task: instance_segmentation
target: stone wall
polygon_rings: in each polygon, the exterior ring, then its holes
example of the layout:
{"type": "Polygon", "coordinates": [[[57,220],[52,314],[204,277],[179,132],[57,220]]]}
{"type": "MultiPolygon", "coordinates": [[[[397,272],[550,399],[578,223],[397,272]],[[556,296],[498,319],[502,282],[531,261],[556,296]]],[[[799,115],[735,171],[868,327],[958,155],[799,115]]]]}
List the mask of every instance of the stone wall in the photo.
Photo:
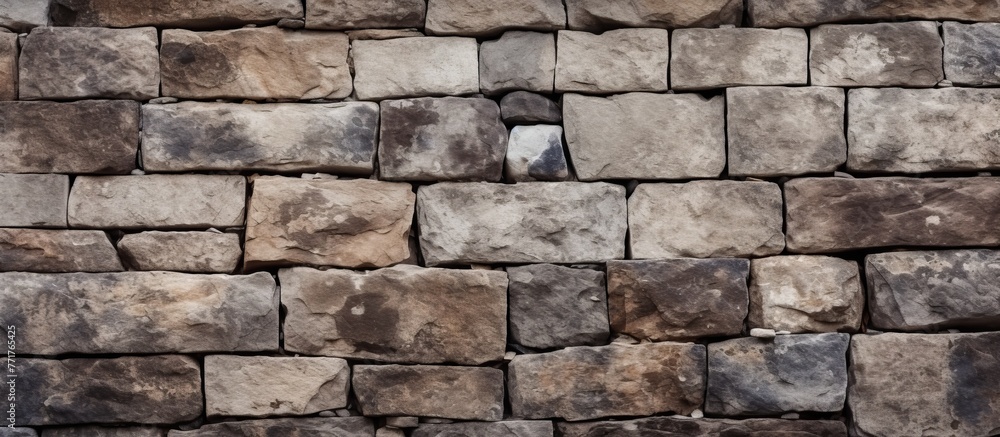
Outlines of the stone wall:
{"type": "Polygon", "coordinates": [[[1000,281],[1000,60],[999,0],[613,0],[0,0],[0,104],[0,323],[8,335],[1,436],[335,436],[421,437],[776,436],[986,436],[1000,433],[1000,331],[1000,281]]]}

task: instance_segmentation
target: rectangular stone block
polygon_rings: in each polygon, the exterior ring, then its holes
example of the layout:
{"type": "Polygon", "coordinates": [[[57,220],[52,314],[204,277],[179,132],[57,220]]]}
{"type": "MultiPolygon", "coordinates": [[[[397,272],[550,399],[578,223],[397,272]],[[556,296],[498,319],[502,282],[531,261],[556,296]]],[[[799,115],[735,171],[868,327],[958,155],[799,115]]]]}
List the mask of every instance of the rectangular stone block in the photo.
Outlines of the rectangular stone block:
{"type": "Polygon", "coordinates": [[[0,132],[0,155],[11,158],[0,160],[0,171],[13,173],[127,174],[136,168],[136,153],[138,149],[140,124],[139,103],[130,101],[102,101],[85,100],[76,102],[0,102],[0,124],[7,127],[0,132]]]}
{"type": "Polygon", "coordinates": [[[42,272],[47,273],[76,272],[114,272],[124,270],[117,253],[105,233],[101,231],[73,230],[56,230],[0,228],[0,271],[42,272]]]}
{"type": "Polygon", "coordinates": [[[281,19],[301,19],[303,15],[302,3],[297,0],[222,0],[207,2],[196,0],[132,0],[125,2],[118,0],[54,0],[52,6],[52,18],[54,26],[111,27],[122,27],[153,26],[164,28],[214,29],[232,27],[238,27],[249,24],[264,24],[277,22],[281,19]]]}
{"type": "Polygon", "coordinates": [[[734,435],[742,437],[771,437],[789,435],[800,437],[848,437],[845,423],[838,420],[797,420],[775,419],[748,419],[744,420],[722,419],[695,419],[679,416],[655,417],[618,421],[573,423],[569,422],[559,422],[558,427],[562,437],[614,437],[651,436],[663,435],[670,436],[697,436],[701,437],[734,435]]]}
{"type": "Polygon", "coordinates": [[[1000,116],[1000,90],[956,88],[918,90],[892,88],[888,89],[859,89],[848,91],[848,169],[866,172],[899,172],[912,173],[1000,169],[1000,124],[996,121],[1000,116]]]}
{"type": "Polygon", "coordinates": [[[7,28],[15,32],[26,32],[35,27],[47,26],[49,22],[49,8],[50,0],[8,0],[0,3],[0,27],[7,28]]]}
{"type": "Polygon", "coordinates": [[[489,36],[510,29],[519,29],[541,31],[551,31],[565,27],[566,19],[566,12],[561,0],[497,0],[486,2],[479,0],[428,0],[425,29],[428,34],[446,35],[489,36]]]}
{"type": "Polygon", "coordinates": [[[38,437],[39,434],[32,428],[24,427],[12,427],[0,429],[0,434],[4,437],[38,437]]]}
{"type": "Polygon", "coordinates": [[[355,74],[355,85],[357,98],[363,100],[379,100],[390,98],[471,94],[479,92],[478,44],[474,38],[446,37],[412,37],[383,40],[355,40],[352,45],[352,56],[355,74]]]}
{"type": "Polygon", "coordinates": [[[353,87],[348,61],[349,41],[346,34],[333,32],[318,32],[265,27],[207,32],[167,29],[162,32],[162,43],[160,51],[162,83],[162,95],[172,97],[194,99],[289,99],[293,100],[340,99],[351,95],[353,87]]]}
{"type": "Polygon", "coordinates": [[[262,436],[279,435],[283,437],[310,437],[321,436],[344,437],[375,437],[374,425],[370,419],[363,417],[308,417],[304,418],[283,418],[237,421],[206,424],[197,429],[187,431],[175,430],[170,430],[168,437],[227,437],[262,436]]]}
{"type": "Polygon", "coordinates": [[[486,367],[430,366],[374,365],[355,365],[353,369],[352,385],[362,413],[366,416],[410,416],[433,417],[462,420],[498,421],[503,418],[504,390],[504,375],[502,370],[486,367]]]}
{"type": "Polygon", "coordinates": [[[274,280],[269,274],[259,273],[247,276],[199,275],[165,272],[86,273],[47,274],[13,272],[0,274],[0,303],[5,310],[1,316],[4,326],[17,326],[17,351],[22,354],[55,355],[71,353],[105,354],[232,352],[275,351],[278,346],[278,295],[274,280]]]}
{"type": "Polygon", "coordinates": [[[497,436],[510,437],[552,437],[554,432],[553,425],[551,421],[530,421],[509,420],[498,422],[472,422],[441,424],[422,424],[417,428],[413,430],[412,437],[447,437],[451,436],[474,437],[493,437],[497,436]]]}
{"type": "Polygon", "coordinates": [[[1000,23],[977,23],[967,24],[955,22],[947,22],[943,24],[944,40],[944,52],[943,57],[945,77],[957,85],[986,86],[993,86],[1000,85],[1000,23]]]}
{"type": "Polygon", "coordinates": [[[555,91],[562,92],[611,93],[635,91],[666,91],[668,87],[667,69],[670,56],[669,33],[666,29],[620,29],[605,32],[599,35],[578,31],[559,31],[557,39],[557,59],[555,73],[555,91]]]}
{"type": "Polygon", "coordinates": [[[645,259],[687,257],[701,258],[714,257],[757,257],[781,253],[785,246],[782,215],[782,193],[778,185],[770,182],[706,181],[696,181],[683,184],[640,184],[628,200],[631,257],[635,259],[645,259]]]}
{"type": "Polygon", "coordinates": [[[414,212],[415,196],[410,185],[362,179],[352,180],[320,179],[311,180],[273,176],[266,176],[255,179],[253,194],[249,202],[249,213],[245,244],[245,265],[247,269],[298,264],[325,265],[354,268],[365,267],[383,267],[402,262],[411,256],[408,241],[414,212]]]}
{"type": "Polygon", "coordinates": [[[532,264],[506,268],[509,277],[508,296],[509,302],[508,313],[511,342],[531,348],[542,349],[552,349],[573,346],[591,345],[595,346],[607,344],[609,337],[608,307],[604,272],[587,268],[575,268],[546,264],[532,264]]]}
{"type": "Polygon", "coordinates": [[[787,242],[789,251],[795,253],[824,253],[869,248],[906,246],[925,247],[970,246],[992,246],[1000,244],[1000,224],[995,219],[1000,213],[1000,178],[978,177],[941,179],[881,178],[857,179],[835,178],[808,178],[791,180],[785,184],[787,242]]]}
{"type": "Polygon", "coordinates": [[[594,31],[623,27],[654,28],[718,27],[722,25],[740,25],[743,12],[743,5],[742,1],[726,0],[686,0],[667,2],[646,1],[610,2],[603,0],[566,0],[569,29],[594,31]]]}
{"type": "Polygon", "coordinates": [[[555,35],[547,33],[516,31],[507,31],[497,40],[483,42],[480,47],[479,56],[479,87],[484,94],[494,95],[519,90],[526,90],[544,93],[553,93],[556,63],[556,42],[555,35]]]}
{"type": "Polygon", "coordinates": [[[865,299],[858,265],[855,261],[823,256],[791,255],[755,259],[751,261],[750,270],[751,274],[749,287],[750,301],[748,325],[751,329],[760,328],[797,333],[808,332],[829,332],[840,331],[855,332],[860,329],[864,313],[865,299]]]}
{"type": "Polygon", "coordinates": [[[942,58],[943,43],[939,34],[937,23],[923,21],[919,22],[887,23],[852,25],[824,25],[810,30],[810,80],[813,85],[850,87],[871,86],[932,87],[944,78],[942,58]]]}
{"type": "Polygon", "coordinates": [[[673,90],[696,90],[753,85],[806,85],[808,80],[808,64],[809,42],[804,29],[791,29],[718,28],[714,29],[679,29],[673,33],[670,67],[670,82],[673,90]]]}
{"type": "Polygon", "coordinates": [[[243,255],[243,251],[240,245],[240,235],[235,233],[197,232],[171,232],[149,231],[123,236],[116,245],[123,259],[129,266],[131,270],[148,271],[175,271],[195,273],[232,273],[236,270],[243,255]]]}
{"type": "Polygon", "coordinates": [[[818,24],[835,22],[886,21],[906,19],[984,21],[1000,21],[1000,4],[995,0],[945,0],[928,2],[921,0],[749,0],[748,8],[751,25],[757,27],[810,27],[818,24]]]}
{"type": "Polygon", "coordinates": [[[124,423],[169,424],[194,420],[203,412],[200,365],[193,358],[176,355],[90,359],[82,358],[59,360],[28,358],[17,361],[17,424],[29,426],[64,425],[87,423],[124,423]]]}
{"type": "Polygon", "coordinates": [[[503,272],[478,270],[452,270],[402,265],[390,268],[365,272],[333,269],[324,271],[307,268],[282,269],[279,273],[283,294],[282,301],[287,310],[284,329],[286,350],[311,355],[328,355],[349,358],[374,359],[387,362],[480,364],[503,359],[506,344],[507,278],[503,272]]]}
{"type": "Polygon", "coordinates": [[[76,178],[69,199],[69,226],[80,228],[111,228],[130,229],[141,228],[164,229],[182,229],[243,226],[246,188],[245,178],[241,176],[215,175],[144,175],[140,176],[82,176],[76,178]]]}
{"type": "Polygon", "coordinates": [[[466,263],[583,263],[625,258],[626,206],[624,187],[605,183],[549,182],[527,182],[514,185],[458,183],[440,183],[419,188],[417,217],[420,229],[420,246],[427,265],[466,263]]]}
{"type": "Polygon", "coordinates": [[[0,36],[0,100],[17,100],[18,84],[18,35],[13,33],[2,33],[0,36]]]}
{"type": "Polygon", "coordinates": [[[426,1],[422,0],[305,0],[306,7],[305,28],[310,29],[330,29],[334,30],[357,29],[393,28],[422,28],[425,20],[426,1]]]}
{"type": "Polygon", "coordinates": [[[204,171],[220,170],[235,171],[319,172],[365,176],[373,172],[379,121],[378,105],[366,102],[318,104],[242,104],[183,102],[176,105],[143,105],[142,162],[144,170],[161,172],[204,171]]]}
{"type": "Polygon", "coordinates": [[[205,356],[204,367],[206,413],[208,417],[230,416],[255,417],[290,415],[306,415],[346,407],[348,403],[350,379],[350,369],[346,360],[335,358],[305,357],[276,357],[217,355],[205,356]]]}
{"type": "Polygon", "coordinates": [[[636,345],[615,345],[600,347],[574,347],[542,354],[517,355],[508,366],[508,389],[513,417],[530,419],[561,418],[572,421],[614,416],[642,416],[671,411],[686,415],[701,407],[704,398],[706,357],[704,345],[665,342],[636,345]]]}
{"type": "Polygon", "coordinates": [[[44,431],[44,437],[166,437],[168,432],[166,428],[154,426],[113,426],[84,425],[80,426],[53,428],[46,428],[44,431]]]}
{"type": "Polygon", "coordinates": [[[722,97],[707,99],[694,94],[668,94],[630,93],[606,98],[567,94],[563,98],[563,113],[569,156],[580,180],[587,181],[606,179],[682,179],[719,177],[726,164],[725,103],[722,97]]]}
{"type": "MultiPolygon", "coordinates": [[[[4,206],[0,211],[0,227],[33,227],[50,228],[67,227],[67,200],[69,196],[69,177],[65,175],[45,174],[0,174],[0,201],[4,206]]],[[[0,154],[6,153],[0,149],[0,154]]]]}

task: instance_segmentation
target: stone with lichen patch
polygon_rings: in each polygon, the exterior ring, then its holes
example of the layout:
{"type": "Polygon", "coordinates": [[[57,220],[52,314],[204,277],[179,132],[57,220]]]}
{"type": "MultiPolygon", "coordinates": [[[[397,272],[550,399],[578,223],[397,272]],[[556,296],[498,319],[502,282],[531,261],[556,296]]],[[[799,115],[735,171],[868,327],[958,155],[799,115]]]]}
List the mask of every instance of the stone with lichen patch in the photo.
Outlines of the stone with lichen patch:
{"type": "Polygon", "coordinates": [[[810,72],[811,84],[821,86],[841,86],[848,87],[881,86],[930,87],[945,79],[942,64],[943,43],[936,22],[918,22],[888,23],[849,25],[822,25],[810,31],[810,72]]]}
{"type": "Polygon", "coordinates": [[[754,328],[767,328],[779,331],[808,332],[856,331],[860,328],[865,303],[858,262],[831,257],[802,255],[798,256],[778,256],[751,260],[749,327],[754,328]]]}
{"type": "Polygon", "coordinates": [[[337,358],[309,357],[251,357],[220,355],[209,355],[204,358],[206,413],[209,417],[229,416],[256,417],[287,415],[306,415],[347,406],[350,380],[350,369],[347,361],[337,358]]]}
{"type": "Polygon", "coordinates": [[[419,416],[463,420],[498,421],[503,418],[504,402],[504,374],[501,370],[487,367],[381,365],[355,365],[353,369],[352,386],[362,413],[367,416],[419,416]]]}

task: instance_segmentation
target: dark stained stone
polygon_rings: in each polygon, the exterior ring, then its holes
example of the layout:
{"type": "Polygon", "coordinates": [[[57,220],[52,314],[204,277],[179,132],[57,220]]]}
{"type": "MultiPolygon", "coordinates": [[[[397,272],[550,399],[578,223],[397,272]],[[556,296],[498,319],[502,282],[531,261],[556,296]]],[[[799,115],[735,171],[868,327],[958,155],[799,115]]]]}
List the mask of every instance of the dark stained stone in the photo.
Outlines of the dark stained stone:
{"type": "Polygon", "coordinates": [[[352,29],[398,28],[418,28],[423,27],[425,18],[426,2],[422,0],[305,0],[306,8],[305,27],[309,29],[331,29],[335,30],[352,29]]]}
{"type": "Polygon", "coordinates": [[[660,1],[639,1],[609,2],[605,0],[566,0],[569,29],[596,31],[612,28],[631,27],[675,28],[696,27],[718,27],[722,25],[740,25],[743,12],[743,2],[738,0],[678,0],[666,2],[660,1]]]}
{"type": "Polygon", "coordinates": [[[0,161],[0,172],[17,173],[127,174],[136,168],[136,153],[139,146],[139,103],[131,101],[103,101],[85,100],[76,102],[59,103],[53,102],[0,102],[0,125],[8,126],[0,132],[0,156],[9,157],[0,161]]]}
{"type": "Polygon", "coordinates": [[[946,78],[957,85],[988,86],[1000,85],[1000,23],[977,23],[967,24],[955,22],[947,22],[943,24],[944,34],[944,69],[946,78]]]}
{"type": "Polygon", "coordinates": [[[527,347],[545,349],[587,345],[596,346],[606,344],[609,336],[608,307],[604,273],[596,270],[564,267],[548,264],[537,264],[507,268],[510,283],[508,289],[509,305],[510,341],[527,347]]]}
{"type": "Polygon", "coordinates": [[[984,21],[1000,21],[1000,0],[942,0],[936,1],[914,0],[749,0],[748,6],[750,25],[758,27],[810,27],[818,24],[838,22],[879,21],[901,20],[906,19],[984,21]]]}
{"type": "Polygon", "coordinates": [[[42,272],[47,273],[74,272],[114,272],[124,270],[117,253],[105,233],[101,231],[77,230],[51,230],[8,228],[0,228],[0,271],[42,272]]]}
{"type": "Polygon", "coordinates": [[[418,416],[465,420],[498,421],[503,418],[504,390],[504,376],[502,370],[485,367],[425,366],[379,365],[355,365],[353,369],[352,386],[362,413],[366,416],[418,416]]]}
{"type": "Polygon", "coordinates": [[[600,347],[573,347],[550,353],[515,356],[508,367],[508,392],[514,418],[538,419],[559,417],[572,421],[614,416],[642,416],[671,411],[681,414],[689,414],[703,404],[705,383],[705,349],[703,345],[664,342],[635,345],[615,345],[600,347]]]}
{"type": "Polygon", "coordinates": [[[850,335],[838,333],[782,335],[770,340],[746,337],[708,345],[708,385],[705,413],[731,416],[770,415],[801,411],[835,412],[843,409],[847,386],[847,367],[846,356],[850,335]]]}
{"type": "Polygon", "coordinates": [[[723,259],[670,259],[651,261],[611,261],[607,262],[608,278],[608,298],[611,327],[614,332],[644,340],[661,341],[666,340],[685,341],[714,336],[737,336],[741,333],[748,310],[747,278],[749,273],[749,260],[727,258],[723,259]]]}
{"type": "Polygon", "coordinates": [[[50,0],[8,0],[0,3],[0,26],[11,30],[15,32],[27,32],[32,28],[49,25],[49,16],[50,0]]]}
{"type": "Polygon", "coordinates": [[[824,253],[866,248],[901,246],[945,247],[950,246],[990,246],[1000,244],[1000,225],[995,218],[1000,214],[1000,178],[977,177],[944,179],[880,178],[857,179],[839,178],[811,178],[795,179],[785,184],[786,218],[788,250],[794,253],[824,253]]]}
{"type": "MultiPolygon", "coordinates": [[[[42,433],[42,437],[163,437],[167,436],[168,430],[164,428],[149,426],[99,426],[90,425],[83,426],[56,428],[46,428],[42,433]]],[[[0,432],[0,436],[4,435],[0,432]]]]}
{"type": "Polygon", "coordinates": [[[552,421],[528,421],[510,420],[498,422],[469,422],[445,424],[422,424],[412,432],[411,437],[534,437],[551,437],[554,431],[552,421]]]}
{"type": "Polygon", "coordinates": [[[259,273],[247,276],[195,275],[167,272],[84,273],[49,274],[12,272],[0,274],[0,306],[5,310],[0,316],[4,326],[17,326],[17,351],[24,354],[53,355],[72,353],[101,354],[228,352],[274,351],[278,348],[278,294],[274,280],[269,274],[259,273]]]}
{"type": "Polygon", "coordinates": [[[169,431],[168,437],[320,437],[375,437],[375,432],[372,420],[362,417],[310,417],[306,418],[283,418],[239,421],[207,424],[197,429],[188,431],[174,430],[169,431]]]}
{"type": "Polygon", "coordinates": [[[237,27],[248,24],[262,24],[276,22],[284,18],[303,18],[303,8],[300,0],[219,0],[208,2],[196,0],[54,0],[52,7],[52,22],[56,26],[107,27],[121,27],[154,26],[165,28],[217,29],[227,27],[237,27]]]}
{"type": "Polygon", "coordinates": [[[681,416],[668,416],[619,421],[570,423],[562,422],[557,425],[562,437],[848,437],[847,428],[843,422],[832,420],[805,420],[759,419],[740,420],[724,419],[697,419],[681,416]]]}
{"type": "Polygon", "coordinates": [[[532,125],[530,126],[514,126],[510,133],[506,153],[504,169],[505,180],[509,182],[548,181],[564,181],[572,179],[564,149],[563,140],[563,127],[556,125],[532,125]]]}
{"type": "Polygon", "coordinates": [[[501,180],[508,133],[501,120],[499,106],[492,100],[481,98],[440,97],[381,101],[381,114],[382,118],[378,154],[381,180],[435,181],[497,181],[501,180]]]}
{"type": "Polygon", "coordinates": [[[0,35],[0,100],[16,100],[18,89],[18,35],[14,33],[1,32],[0,35]]]}
{"type": "Polygon", "coordinates": [[[503,122],[511,124],[524,124],[547,123],[557,124],[562,122],[562,113],[559,105],[550,99],[544,96],[525,91],[516,91],[504,96],[500,102],[500,106],[503,122]]]}
{"type": "Polygon", "coordinates": [[[943,42],[938,32],[937,22],[915,22],[865,24],[853,25],[823,25],[810,31],[810,81],[812,85],[853,87],[864,86],[887,86],[932,87],[945,78],[942,63],[943,42]]]}
{"type": "MultiPolygon", "coordinates": [[[[0,174],[0,202],[4,207],[0,209],[0,227],[26,227],[65,228],[67,224],[67,202],[70,182],[69,176],[52,174],[0,174]]],[[[0,155],[4,155],[5,151],[0,150],[0,155]]]]}
{"type": "Polygon", "coordinates": [[[556,40],[553,34],[547,33],[516,31],[507,31],[497,40],[483,42],[480,46],[479,55],[479,84],[483,93],[492,95],[517,90],[525,90],[550,93],[553,91],[554,72],[556,67],[556,40]]]}
{"type": "Polygon", "coordinates": [[[190,357],[175,355],[90,359],[84,358],[57,360],[29,358],[17,362],[17,423],[30,426],[90,423],[123,423],[168,424],[194,420],[203,412],[200,368],[196,360],[190,357]]]}

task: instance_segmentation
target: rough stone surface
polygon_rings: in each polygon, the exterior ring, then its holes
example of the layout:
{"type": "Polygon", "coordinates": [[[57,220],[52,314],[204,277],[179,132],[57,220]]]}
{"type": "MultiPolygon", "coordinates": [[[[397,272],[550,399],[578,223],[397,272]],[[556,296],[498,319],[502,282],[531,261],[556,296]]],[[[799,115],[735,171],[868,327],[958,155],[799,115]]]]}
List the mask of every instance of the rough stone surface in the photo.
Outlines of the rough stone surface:
{"type": "MultiPolygon", "coordinates": [[[[46,428],[43,432],[42,437],[166,437],[168,430],[164,428],[151,426],[102,426],[87,425],[83,426],[56,428],[46,428]]],[[[4,435],[0,432],[0,436],[4,435]]]]}
{"type": "Polygon", "coordinates": [[[935,335],[901,334],[859,335],[853,337],[851,347],[851,382],[848,399],[855,435],[870,436],[893,435],[930,435],[979,436],[994,435],[1000,427],[1000,346],[1000,333],[978,334],[943,334],[935,335]]]}
{"type": "Polygon", "coordinates": [[[941,250],[943,251],[893,252],[869,255],[866,259],[866,270],[868,281],[869,310],[871,314],[871,326],[877,329],[914,331],[956,327],[988,329],[1000,329],[1000,252],[989,250],[941,250]]]}
{"type": "Polygon", "coordinates": [[[802,255],[798,256],[780,256],[751,260],[750,297],[750,308],[748,322],[750,328],[765,328],[796,333],[809,332],[857,331],[861,325],[865,302],[859,269],[857,262],[831,257],[802,255]]]}
{"type": "Polygon", "coordinates": [[[514,124],[551,123],[557,124],[562,122],[562,111],[557,103],[544,96],[524,91],[516,91],[504,96],[500,102],[501,113],[504,122],[514,124]]]}
{"type": "Polygon", "coordinates": [[[883,178],[854,179],[838,178],[806,178],[792,180],[785,184],[786,218],[788,250],[794,253],[821,253],[868,248],[903,246],[939,247],[958,246],[994,246],[1000,244],[999,226],[995,219],[1000,213],[1000,178],[978,177],[941,179],[883,178]]]}
{"type": "Polygon", "coordinates": [[[50,0],[5,0],[0,2],[0,27],[4,27],[12,30],[15,32],[26,32],[32,28],[48,25],[49,19],[49,8],[50,0]]]}
{"type": "Polygon", "coordinates": [[[808,63],[809,41],[804,29],[793,29],[721,28],[717,29],[680,29],[674,32],[671,54],[670,77],[671,88],[678,90],[696,90],[748,85],[806,85],[808,78],[808,63]]]}
{"type": "Polygon", "coordinates": [[[479,0],[428,0],[427,13],[425,26],[427,33],[437,35],[458,35],[481,36],[493,35],[509,29],[519,29],[543,31],[551,31],[565,27],[566,13],[561,0],[498,0],[486,2],[479,0]]]}
{"type": "Polygon", "coordinates": [[[308,171],[365,176],[373,173],[379,121],[378,105],[367,102],[319,104],[240,104],[184,102],[171,105],[144,105],[143,112],[142,152],[143,167],[146,171],[167,172],[219,170],[300,172],[308,171]]]}
{"type": "Polygon", "coordinates": [[[608,2],[604,0],[566,0],[569,29],[575,29],[596,31],[611,28],[628,27],[651,28],[717,27],[721,25],[740,25],[743,12],[743,2],[736,0],[689,0],[666,2],[651,0],[632,0],[621,2],[608,2]]]}
{"type": "Polygon", "coordinates": [[[452,436],[473,437],[551,437],[554,433],[552,421],[528,421],[510,420],[501,422],[485,423],[470,422],[446,424],[422,424],[412,432],[412,437],[448,437],[452,436]]]}
{"type": "Polygon", "coordinates": [[[380,100],[389,98],[470,94],[479,92],[478,44],[474,38],[446,37],[413,37],[384,40],[354,40],[351,54],[355,71],[356,98],[363,100],[380,100]]]}
{"type": "Polygon", "coordinates": [[[353,367],[352,386],[362,412],[367,416],[419,416],[466,420],[499,421],[503,418],[504,390],[504,376],[502,370],[483,367],[385,365],[381,366],[357,365],[353,367]]]}
{"type": "Polygon", "coordinates": [[[207,424],[198,429],[189,431],[171,430],[167,437],[269,437],[273,436],[290,437],[374,437],[375,432],[372,420],[362,417],[310,417],[308,418],[288,418],[253,420],[207,424]]]}
{"type": "Polygon", "coordinates": [[[0,125],[6,126],[0,133],[0,156],[9,157],[0,161],[0,172],[18,173],[127,174],[136,168],[136,153],[139,146],[139,104],[131,101],[79,101],[66,103],[44,102],[0,102],[0,125]]]}
{"type": "Polygon", "coordinates": [[[150,231],[126,235],[116,244],[123,259],[133,270],[148,271],[174,271],[198,273],[231,273],[235,271],[243,254],[240,244],[240,235],[233,233],[198,232],[171,232],[150,231]]]}
{"type": "Polygon", "coordinates": [[[70,353],[109,354],[272,351],[278,348],[278,296],[274,280],[266,272],[248,276],[198,275],[164,272],[87,273],[45,274],[13,272],[0,274],[0,303],[6,312],[0,316],[5,324],[17,326],[17,351],[24,354],[53,355],[70,353]]]}
{"type": "Polygon", "coordinates": [[[517,90],[525,90],[548,93],[553,92],[556,63],[556,42],[553,34],[521,31],[510,31],[505,33],[498,40],[483,42],[480,47],[479,60],[479,78],[481,91],[487,94],[497,94],[517,90]]]}
{"type": "Polygon", "coordinates": [[[57,99],[101,98],[147,100],[159,96],[159,61],[157,49],[158,39],[157,30],[151,27],[131,29],[77,28],[44,27],[31,31],[26,39],[20,54],[19,95],[22,100],[57,99]]]}
{"type": "Polygon", "coordinates": [[[401,38],[412,37],[421,37],[425,36],[421,31],[413,28],[407,29],[367,29],[351,30],[345,31],[352,42],[356,40],[381,40],[401,38]]]}
{"type": "Polygon", "coordinates": [[[45,272],[49,273],[70,272],[109,272],[122,271],[123,267],[114,248],[105,233],[100,231],[72,230],[49,230],[5,228],[0,230],[0,271],[45,272]]]}
{"type": "Polygon", "coordinates": [[[847,160],[847,143],[844,131],[845,119],[845,93],[842,89],[819,87],[741,87],[726,89],[728,145],[728,174],[735,176],[758,176],[769,177],[834,171],[847,160]]]}
{"type": "Polygon", "coordinates": [[[969,89],[957,88],[922,90],[892,88],[888,89],[853,89],[848,94],[849,144],[847,165],[849,169],[867,172],[897,172],[916,173],[936,171],[958,171],[1000,169],[1000,137],[996,120],[1000,115],[1000,89],[969,89]]]}
{"type": "Polygon", "coordinates": [[[823,25],[810,31],[810,80],[813,85],[854,87],[865,86],[886,86],[931,87],[944,79],[942,64],[943,43],[938,31],[937,23],[925,21],[921,22],[887,23],[852,25],[823,25]]]}
{"type": "Polygon", "coordinates": [[[90,228],[143,228],[168,229],[243,226],[246,183],[243,176],[207,175],[143,175],[139,176],[81,176],[76,178],[69,196],[69,223],[71,227],[90,228]]]}
{"type": "Polygon", "coordinates": [[[1000,23],[980,23],[966,24],[954,22],[947,22],[943,24],[945,45],[943,57],[945,77],[956,85],[989,86],[1000,85],[1000,23]]]}
{"type": "Polygon", "coordinates": [[[310,180],[270,176],[257,178],[254,183],[254,191],[250,201],[245,247],[245,264],[248,269],[274,265],[304,264],[349,267],[379,267],[391,265],[405,260],[411,255],[407,242],[414,211],[415,196],[409,184],[393,183],[361,179],[355,180],[340,180],[326,179],[310,180]]]}
{"type": "Polygon", "coordinates": [[[0,429],[0,436],[5,437],[38,437],[38,435],[34,429],[25,427],[5,427],[0,429]]]}
{"type": "Polygon", "coordinates": [[[183,28],[206,29],[229,27],[237,27],[248,24],[260,24],[273,23],[285,18],[301,19],[303,15],[302,2],[295,0],[229,0],[206,2],[195,0],[132,0],[125,2],[118,0],[54,0],[52,7],[52,16],[53,26],[107,27],[122,27],[155,26],[163,28],[179,27],[183,28]]]}
{"type": "Polygon", "coordinates": [[[386,28],[418,28],[424,26],[426,5],[424,0],[306,0],[306,7],[305,28],[310,29],[330,29],[334,30],[355,29],[386,28]]]}
{"type": "MultiPolygon", "coordinates": [[[[69,195],[69,177],[65,175],[45,174],[0,174],[0,201],[4,206],[0,211],[0,227],[41,227],[46,228],[67,226],[67,199],[69,195]]],[[[5,151],[0,150],[0,155],[4,155],[5,151]]]]}
{"type": "Polygon", "coordinates": [[[347,406],[350,380],[350,369],[347,361],[337,358],[303,357],[253,357],[218,355],[204,357],[206,413],[209,417],[228,416],[261,417],[275,415],[306,415],[347,406]]]}
{"type": "Polygon", "coordinates": [[[202,395],[200,370],[198,362],[188,356],[163,356],[53,360],[29,358],[18,361],[17,423],[29,426],[89,423],[132,423],[165,424],[195,420],[202,413],[202,395]]]}
{"type": "Polygon", "coordinates": [[[16,100],[18,89],[18,38],[17,34],[11,33],[0,33],[0,100],[16,100]]]}
{"type": "Polygon", "coordinates": [[[749,271],[749,261],[742,259],[669,259],[652,261],[612,261],[607,263],[609,312],[612,331],[643,340],[662,341],[666,340],[689,341],[702,337],[723,336],[737,336],[741,333],[748,306],[747,278],[749,271]]]}
{"type": "Polygon", "coordinates": [[[758,437],[793,436],[798,437],[847,437],[847,430],[844,422],[832,420],[799,420],[765,419],[734,420],[730,419],[696,419],[680,416],[655,417],[632,420],[608,422],[559,423],[558,428],[562,437],[636,437],[687,436],[708,437],[723,436],[758,437]]]}
{"type": "Polygon", "coordinates": [[[697,181],[684,184],[640,184],[628,200],[631,258],[640,259],[681,257],[759,257],[781,253],[785,246],[785,239],[782,230],[782,192],[777,184],[766,182],[710,181],[697,181]]]}
{"type": "Polygon", "coordinates": [[[435,98],[427,98],[381,101],[381,115],[382,119],[378,155],[381,180],[439,181],[499,181],[502,176],[504,157],[508,139],[507,131],[503,124],[498,104],[490,99],[453,97],[435,98]]]}
{"type": "Polygon", "coordinates": [[[668,89],[667,69],[670,58],[669,32],[664,29],[617,29],[599,35],[577,31],[559,31],[557,41],[558,50],[555,74],[555,90],[562,92],[611,93],[634,91],[664,91],[668,89]]]}
{"type": "Polygon", "coordinates": [[[511,130],[505,159],[504,172],[507,180],[519,182],[536,181],[566,181],[571,177],[563,146],[563,130],[561,126],[555,125],[534,125],[532,126],[516,126],[511,130]]]}
{"type": "Polygon", "coordinates": [[[573,182],[528,182],[514,185],[443,183],[420,187],[418,192],[419,204],[417,217],[420,228],[420,246],[427,265],[462,263],[583,263],[625,258],[626,211],[625,188],[620,186],[604,183],[589,184],[573,182]]]}
{"type": "Polygon", "coordinates": [[[571,160],[578,177],[584,181],[607,179],[675,179],[708,178],[719,176],[726,165],[725,138],[725,105],[723,96],[706,99],[695,94],[668,94],[631,93],[605,98],[568,94],[563,97],[564,126],[571,160]]]}
{"type": "Polygon", "coordinates": [[[507,272],[510,282],[508,290],[510,335],[510,341],[530,348],[547,349],[588,345],[597,346],[606,344],[609,336],[608,305],[605,289],[605,273],[596,270],[572,268],[546,264],[536,264],[509,268],[507,272]]]}
{"type": "Polygon", "coordinates": [[[479,364],[503,358],[506,343],[507,279],[505,273],[493,271],[441,269],[402,265],[386,269],[364,272],[334,269],[323,271],[307,268],[292,268],[279,271],[283,304],[287,309],[284,330],[286,349],[298,353],[368,359],[394,362],[479,364]]]}
{"type": "Polygon", "coordinates": [[[949,0],[929,2],[922,0],[749,0],[748,7],[751,26],[762,27],[810,27],[821,23],[914,19],[939,20],[988,21],[1000,21],[1000,4],[995,0],[949,0]]]}
{"type": "Polygon", "coordinates": [[[207,32],[195,32],[169,28],[162,32],[161,58],[162,95],[171,97],[197,99],[230,98],[266,99],[338,99],[351,95],[353,87],[348,61],[349,39],[344,33],[289,30],[274,27],[266,27],[207,32]]]}
{"type": "Polygon", "coordinates": [[[560,417],[571,421],[613,416],[640,416],[671,411],[681,414],[689,414],[701,406],[704,396],[705,346],[667,342],[636,345],[615,345],[600,347],[574,347],[544,354],[518,355],[511,362],[508,369],[508,388],[513,417],[532,419],[560,417]]]}
{"type": "Polygon", "coordinates": [[[741,338],[708,345],[708,384],[705,413],[735,416],[746,415],[770,415],[796,411],[833,412],[843,410],[848,382],[846,355],[851,335],[838,333],[783,335],[770,340],[751,338],[741,338]]]}

